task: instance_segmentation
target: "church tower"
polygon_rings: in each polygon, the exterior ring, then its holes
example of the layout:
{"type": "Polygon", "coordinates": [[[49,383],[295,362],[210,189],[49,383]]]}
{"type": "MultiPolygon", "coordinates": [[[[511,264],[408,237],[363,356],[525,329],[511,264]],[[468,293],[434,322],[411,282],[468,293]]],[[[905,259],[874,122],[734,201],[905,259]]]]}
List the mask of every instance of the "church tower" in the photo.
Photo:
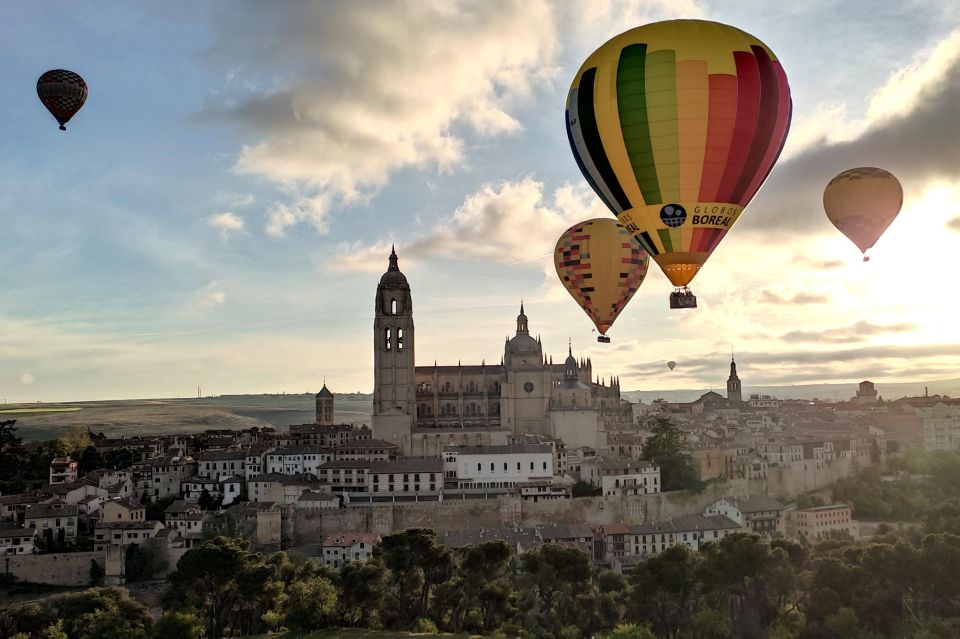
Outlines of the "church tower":
{"type": "Polygon", "coordinates": [[[334,396],[324,383],[323,388],[315,395],[316,409],[316,423],[319,425],[333,425],[334,415],[334,396]]]}
{"type": "Polygon", "coordinates": [[[741,382],[737,374],[736,365],[734,359],[731,357],[730,374],[727,381],[727,400],[730,402],[742,402],[741,386],[741,382]]]}
{"type": "Polygon", "coordinates": [[[376,292],[374,332],[374,391],[373,424],[374,436],[406,447],[413,427],[416,406],[415,395],[414,328],[410,287],[404,274],[399,270],[397,253],[391,249],[388,269],[381,278],[376,292]]]}

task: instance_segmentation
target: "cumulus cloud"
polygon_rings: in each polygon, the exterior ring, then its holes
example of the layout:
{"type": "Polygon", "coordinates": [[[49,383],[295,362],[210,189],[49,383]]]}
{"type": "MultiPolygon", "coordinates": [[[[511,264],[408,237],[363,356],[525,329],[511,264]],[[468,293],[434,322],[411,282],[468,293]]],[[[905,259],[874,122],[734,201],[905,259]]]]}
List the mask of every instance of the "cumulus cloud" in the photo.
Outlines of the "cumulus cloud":
{"type": "Polygon", "coordinates": [[[919,327],[915,324],[907,323],[901,323],[882,325],[864,321],[860,321],[851,325],[827,329],[820,331],[807,331],[801,330],[788,332],[781,336],[782,341],[793,342],[809,342],[835,344],[863,341],[878,335],[910,332],[919,327]]]}
{"type": "Polygon", "coordinates": [[[799,292],[791,296],[784,296],[767,289],[765,289],[760,292],[759,298],[762,303],[782,305],[797,305],[820,304],[830,302],[829,296],[822,294],[812,293],[804,291],[799,292]]]}
{"type": "Polygon", "coordinates": [[[831,270],[840,268],[844,266],[845,262],[841,260],[831,259],[816,259],[804,254],[800,254],[795,256],[793,260],[795,264],[815,270],[831,270]]]}
{"type": "Polygon", "coordinates": [[[233,120],[255,135],[256,141],[244,147],[236,164],[238,171],[262,176],[289,189],[294,204],[277,206],[270,212],[268,228],[276,236],[288,225],[306,221],[319,230],[331,199],[351,202],[382,187],[393,172],[409,166],[449,170],[464,163],[464,132],[488,136],[516,133],[522,126],[510,111],[556,74],[554,60],[558,45],[554,11],[545,0],[431,3],[409,0],[385,4],[371,1],[290,4],[282,12],[260,2],[232,3],[218,21],[221,36],[208,58],[228,66],[233,76],[264,77],[263,82],[229,83],[228,93],[202,111],[200,119],[233,120]]]}
{"type": "MultiPolygon", "coordinates": [[[[484,185],[478,191],[467,196],[461,205],[446,220],[427,229],[417,238],[401,244],[404,259],[421,259],[429,257],[460,259],[481,259],[509,265],[548,259],[559,235],[574,223],[592,217],[610,216],[587,187],[565,185],[548,194],[542,182],[527,177],[517,180],[484,185]]],[[[390,242],[380,242],[372,245],[346,244],[340,247],[332,265],[345,270],[382,270],[382,259],[389,251],[390,242]]]]}
{"type": "Polygon", "coordinates": [[[841,106],[820,114],[816,118],[831,123],[816,135],[805,133],[810,139],[796,155],[779,163],[768,182],[758,195],[740,226],[744,232],[776,233],[780,237],[794,237],[796,232],[826,231],[829,227],[822,210],[822,190],[829,180],[840,171],[857,166],[881,166],[893,172],[906,187],[907,197],[919,190],[917,186],[937,178],[954,179],[960,160],[960,149],[953,137],[943,133],[956,130],[956,106],[960,101],[960,31],[956,31],[936,47],[925,60],[907,66],[896,72],[871,98],[866,118],[856,122],[843,122],[841,106]]]}
{"type": "Polygon", "coordinates": [[[328,220],[329,216],[330,197],[325,194],[308,197],[301,197],[291,203],[277,202],[268,210],[266,230],[268,234],[274,237],[282,237],[288,227],[301,223],[306,223],[312,226],[318,234],[323,235],[329,232],[328,220]]]}
{"type": "Polygon", "coordinates": [[[239,217],[234,213],[228,211],[211,216],[208,221],[209,226],[219,230],[224,239],[228,238],[231,233],[239,233],[244,231],[245,225],[243,218],[239,217]]]}

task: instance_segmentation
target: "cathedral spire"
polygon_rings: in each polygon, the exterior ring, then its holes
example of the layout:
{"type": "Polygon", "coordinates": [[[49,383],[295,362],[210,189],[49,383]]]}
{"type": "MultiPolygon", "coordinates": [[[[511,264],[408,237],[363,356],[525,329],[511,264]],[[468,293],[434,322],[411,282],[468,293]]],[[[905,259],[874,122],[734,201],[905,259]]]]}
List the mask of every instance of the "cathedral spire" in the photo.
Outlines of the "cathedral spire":
{"type": "Polygon", "coordinates": [[[520,335],[522,334],[527,335],[529,334],[528,325],[528,320],[526,314],[525,316],[523,301],[521,301],[520,313],[517,318],[517,334],[520,335]]]}
{"type": "Polygon", "coordinates": [[[398,262],[398,257],[395,251],[395,246],[393,243],[391,246],[391,253],[389,257],[389,264],[388,271],[399,271],[398,262]]]}

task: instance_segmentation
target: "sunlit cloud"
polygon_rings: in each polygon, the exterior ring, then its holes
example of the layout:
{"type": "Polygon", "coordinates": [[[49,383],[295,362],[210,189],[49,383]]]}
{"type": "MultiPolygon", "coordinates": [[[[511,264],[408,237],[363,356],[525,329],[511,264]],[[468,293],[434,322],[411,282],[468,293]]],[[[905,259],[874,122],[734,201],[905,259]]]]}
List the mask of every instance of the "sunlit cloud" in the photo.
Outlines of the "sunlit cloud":
{"type": "Polygon", "coordinates": [[[243,218],[239,217],[234,213],[228,211],[211,216],[208,220],[209,226],[219,230],[223,238],[226,239],[233,233],[240,233],[244,231],[245,225],[243,218]]]}
{"type": "Polygon", "coordinates": [[[20,375],[20,380],[21,384],[25,385],[29,385],[33,384],[35,380],[34,376],[30,373],[25,372],[20,375]]]}

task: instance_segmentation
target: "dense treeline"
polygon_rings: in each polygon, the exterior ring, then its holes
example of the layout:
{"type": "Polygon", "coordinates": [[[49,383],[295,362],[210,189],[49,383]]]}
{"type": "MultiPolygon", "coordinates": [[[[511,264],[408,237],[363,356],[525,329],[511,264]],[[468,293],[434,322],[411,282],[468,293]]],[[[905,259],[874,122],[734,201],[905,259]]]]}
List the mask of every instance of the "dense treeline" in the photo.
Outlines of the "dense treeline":
{"type": "MultiPolygon", "coordinates": [[[[885,471],[876,466],[869,467],[853,476],[839,480],[832,488],[834,500],[852,503],[854,518],[871,521],[898,521],[917,522],[926,520],[931,516],[940,517],[943,510],[960,510],[960,453],[953,451],[940,451],[929,453],[918,451],[907,451],[904,455],[888,461],[885,471]]],[[[934,527],[930,532],[951,532],[960,535],[960,526],[949,530],[934,527]]]]}
{"type": "Polygon", "coordinates": [[[780,539],[768,544],[748,534],[731,535],[697,553],[676,546],[637,566],[627,577],[594,568],[588,556],[576,549],[548,544],[518,557],[501,541],[454,550],[439,544],[432,530],[409,530],[386,536],[367,563],[354,562],[334,572],[311,561],[294,563],[286,553],[255,553],[245,541],[220,536],[185,554],[172,574],[164,599],[165,615],[152,625],[144,609],[120,589],[99,589],[20,607],[0,618],[0,637],[83,639],[106,636],[127,639],[241,636],[282,629],[309,630],[338,626],[554,639],[583,637],[697,639],[734,638],[870,639],[886,637],[960,637],[960,536],[944,533],[925,535],[915,543],[893,533],[863,545],[837,537],[811,547],[780,539]]]}

